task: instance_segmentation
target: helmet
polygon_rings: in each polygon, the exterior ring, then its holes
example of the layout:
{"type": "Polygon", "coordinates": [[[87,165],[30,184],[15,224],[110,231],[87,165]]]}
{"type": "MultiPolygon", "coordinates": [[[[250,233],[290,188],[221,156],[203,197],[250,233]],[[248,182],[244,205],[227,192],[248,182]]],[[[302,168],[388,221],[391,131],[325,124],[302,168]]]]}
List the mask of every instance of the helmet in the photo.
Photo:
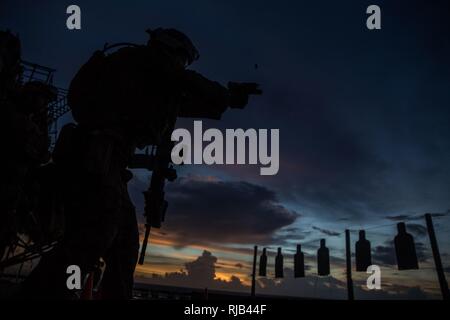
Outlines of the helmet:
{"type": "Polygon", "coordinates": [[[146,32],[150,35],[149,45],[153,44],[162,45],[167,48],[171,51],[177,54],[182,56],[185,60],[185,66],[187,66],[199,59],[199,52],[195,47],[190,39],[183,33],[175,29],[156,28],[158,29],[152,30],[148,29],[146,32]]]}

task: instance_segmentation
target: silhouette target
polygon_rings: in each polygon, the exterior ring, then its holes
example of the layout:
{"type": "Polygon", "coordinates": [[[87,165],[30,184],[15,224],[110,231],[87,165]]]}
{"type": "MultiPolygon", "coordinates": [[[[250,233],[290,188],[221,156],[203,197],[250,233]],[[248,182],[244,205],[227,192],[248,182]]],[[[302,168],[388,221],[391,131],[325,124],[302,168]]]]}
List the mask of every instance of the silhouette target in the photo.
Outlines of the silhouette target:
{"type": "Polygon", "coordinates": [[[262,253],[260,257],[259,266],[259,276],[264,277],[266,276],[267,265],[267,261],[266,248],[264,248],[262,253]]]}
{"type": "Polygon", "coordinates": [[[398,270],[404,270],[419,269],[417,256],[413,236],[406,231],[406,227],[405,223],[398,223],[397,225],[398,233],[394,239],[395,249],[398,267],[398,270]]]}
{"type": "Polygon", "coordinates": [[[356,270],[356,271],[361,272],[366,272],[368,267],[372,264],[371,249],[371,242],[366,239],[364,230],[360,230],[359,233],[359,240],[356,242],[355,247],[356,270]]]}
{"type": "Polygon", "coordinates": [[[321,276],[326,276],[330,274],[330,265],[329,250],[326,246],[325,243],[325,239],[321,239],[320,244],[320,248],[319,248],[317,253],[318,271],[318,275],[321,276]]]}
{"type": "Polygon", "coordinates": [[[275,260],[275,277],[278,278],[283,278],[284,274],[283,273],[283,256],[281,252],[281,248],[278,248],[278,252],[276,257],[275,260]]]}
{"type": "Polygon", "coordinates": [[[296,278],[305,277],[305,273],[304,256],[303,252],[301,250],[301,245],[297,245],[297,251],[295,255],[294,256],[294,277],[296,278]]]}

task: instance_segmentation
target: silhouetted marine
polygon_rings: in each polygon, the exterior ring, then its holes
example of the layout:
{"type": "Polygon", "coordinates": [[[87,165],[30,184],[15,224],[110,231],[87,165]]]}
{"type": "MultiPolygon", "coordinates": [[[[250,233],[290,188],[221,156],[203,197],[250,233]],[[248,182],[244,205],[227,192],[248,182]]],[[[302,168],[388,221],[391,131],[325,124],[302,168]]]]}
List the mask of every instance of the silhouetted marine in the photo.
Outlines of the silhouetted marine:
{"type": "Polygon", "coordinates": [[[126,137],[144,145],[154,143],[166,124],[165,120],[177,107],[177,117],[189,117],[219,119],[227,107],[244,108],[248,101],[248,92],[240,90],[245,88],[230,83],[231,90],[214,81],[209,80],[193,70],[187,70],[186,67],[199,58],[199,54],[189,39],[182,33],[173,29],[157,29],[153,31],[148,31],[151,37],[147,45],[121,44],[105,47],[104,51],[97,51],[79,71],[71,83],[68,100],[74,118],[78,123],[89,127],[120,128],[126,137]],[[122,47],[111,54],[106,54],[110,49],[122,47]]]}
{"type": "Polygon", "coordinates": [[[19,218],[17,213],[19,205],[26,197],[24,187],[29,176],[33,176],[35,171],[39,170],[41,165],[49,161],[49,154],[48,149],[49,145],[48,136],[47,109],[48,103],[56,99],[56,90],[52,86],[36,81],[32,81],[24,84],[20,81],[21,75],[21,52],[19,38],[8,31],[0,31],[0,108],[2,116],[0,122],[1,133],[0,133],[3,158],[1,169],[0,194],[0,260],[4,255],[5,249],[9,247],[14,240],[18,231],[29,234],[29,230],[23,230],[24,224],[19,218]]]}
{"type": "MultiPolygon", "coordinates": [[[[72,297],[66,286],[66,267],[72,264],[79,265],[84,275],[95,270],[100,257],[104,259],[106,266],[102,282],[104,298],[130,298],[132,293],[133,275],[138,255],[139,241],[135,210],[127,191],[127,183],[133,176],[127,169],[135,150],[151,144],[160,145],[173,128],[174,117],[195,117],[219,119],[227,107],[244,108],[247,103],[249,94],[260,92],[256,84],[242,84],[230,83],[228,88],[216,82],[211,81],[194,71],[185,68],[200,57],[198,52],[188,37],[175,29],[159,29],[148,31],[151,40],[145,45],[124,43],[105,47],[103,51],[97,51],[80,69],[70,84],[68,101],[77,124],[66,125],[60,133],[52,156],[62,178],[60,188],[63,192],[66,227],[64,238],[56,249],[43,258],[26,282],[24,294],[28,296],[53,297],[72,297]],[[119,50],[110,53],[113,48],[119,50]]],[[[162,176],[159,190],[152,184],[152,203],[160,203],[164,196],[162,176]]]]}

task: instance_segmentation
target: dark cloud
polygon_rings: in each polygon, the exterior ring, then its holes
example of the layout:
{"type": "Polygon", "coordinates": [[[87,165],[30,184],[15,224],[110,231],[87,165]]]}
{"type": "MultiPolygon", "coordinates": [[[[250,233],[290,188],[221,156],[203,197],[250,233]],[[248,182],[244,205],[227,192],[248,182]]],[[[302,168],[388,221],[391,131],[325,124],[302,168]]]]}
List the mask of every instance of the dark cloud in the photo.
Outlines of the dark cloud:
{"type": "Polygon", "coordinates": [[[397,215],[393,216],[387,216],[386,219],[394,221],[399,221],[397,222],[405,221],[411,219],[411,216],[409,215],[397,215]]]}
{"type": "Polygon", "coordinates": [[[415,244],[417,257],[419,262],[426,262],[430,257],[430,248],[427,246],[422,242],[417,242],[416,240],[415,244]]]}
{"type": "Polygon", "coordinates": [[[450,215],[450,209],[448,210],[444,213],[432,213],[431,216],[434,217],[442,217],[450,215]]]}
{"type": "Polygon", "coordinates": [[[407,230],[411,232],[414,236],[418,237],[422,237],[426,235],[427,235],[427,229],[425,226],[418,224],[412,224],[412,223],[407,225],[407,230]]]}
{"type": "Polygon", "coordinates": [[[193,261],[185,263],[185,265],[187,272],[188,277],[200,285],[206,285],[214,280],[217,274],[215,274],[217,258],[211,254],[211,252],[205,250],[200,257],[193,261]]]}
{"type": "MultiPolygon", "coordinates": [[[[401,215],[387,216],[386,219],[394,221],[402,222],[407,221],[422,220],[426,219],[424,218],[424,214],[412,214],[408,215],[404,214],[405,215],[401,215]]],[[[450,214],[450,210],[445,211],[447,212],[439,213],[431,213],[431,216],[434,217],[438,218],[440,217],[444,217],[450,214]]]]}
{"type": "Polygon", "coordinates": [[[277,245],[282,246],[290,246],[298,244],[301,244],[301,241],[305,239],[307,237],[313,232],[311,231],[307,231],[300,228],[283,228],[277,233],[275,238],[274,241],[277,245]]]}
{"type": "Polygon", "coordinates": [[[312,226],[313,229],[319,231],[324,234],[330,236],[339,236],[341,233],[335,231],[322,228],[316,227],[317,226],[312,226]]]}
{"type": "Polygon", "coordinates": [[[396,263],[395,250],[393,246],[387,246],[379,245],[374,248],[372,254],[373,261],[377,264],[384,265],[388,265],[392,266],[397,264],[396,263]]]}
{"type": "Polygon", "coordinates": [[[248,287],[243,284],[240,278],[233,275],[228,280],[216,278],[216,273],[218,259],[212,253],[205,250],[201,256],[197,257],[195,260],[185,263],[186,271],[174,272],[167,273],[163,276],[154,274],[151,275],[151,278],[146,277],[140,278],[141,280],[155,284],[169,285],[194,288],[204,288],[234,291],[242,291],[247,290],[248,287]]]}
{"type": "Polygon", "coordinates": [[[166,222],[167,226],[166,233],[177,238],[180,245],[186,245],[192,243],[206,243],[216,242],[264,244],[276,240],[277,231],[292,224],[298,217],[297,213],[289,210],[279,203],[274,191],[264,187],[245,182],[218,181],[213,179],[196,177],[181,178],[176,182],[168,185],[166,195],[170,204],[167,214],[166,222]]]}

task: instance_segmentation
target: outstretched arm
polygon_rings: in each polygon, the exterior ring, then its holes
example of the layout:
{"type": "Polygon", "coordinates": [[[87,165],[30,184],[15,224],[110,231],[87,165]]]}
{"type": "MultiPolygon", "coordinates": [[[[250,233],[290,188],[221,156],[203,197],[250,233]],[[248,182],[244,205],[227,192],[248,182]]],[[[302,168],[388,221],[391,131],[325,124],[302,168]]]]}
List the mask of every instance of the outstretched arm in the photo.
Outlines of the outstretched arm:
{"type": "Polygon", "coordinates": [[[226,109],[228,105],[228,89],[217,82],[209,80],[198,73],[190,70],[186,70],[183,75],[183,100],[179,116],[184,117],[194,117],[216,119],[220,119],[222,114],[226,109]]]}
{"type": "Polygon", "coordinates": [[[258,85],[254,83],[243,83],[229,82],[228,88],[223,86],[219,83],[208,79],[196,72],[191,70],[186,70],[182,80],[184,92],[183,101],[179,116],[184,117],[197,117],[215,119],[220,119],[222,114],[228,107],[235,108],[244,108],[248,102],[248,98],[250,94],[261,94],[262,92],[258,89],[258,85]]]}

